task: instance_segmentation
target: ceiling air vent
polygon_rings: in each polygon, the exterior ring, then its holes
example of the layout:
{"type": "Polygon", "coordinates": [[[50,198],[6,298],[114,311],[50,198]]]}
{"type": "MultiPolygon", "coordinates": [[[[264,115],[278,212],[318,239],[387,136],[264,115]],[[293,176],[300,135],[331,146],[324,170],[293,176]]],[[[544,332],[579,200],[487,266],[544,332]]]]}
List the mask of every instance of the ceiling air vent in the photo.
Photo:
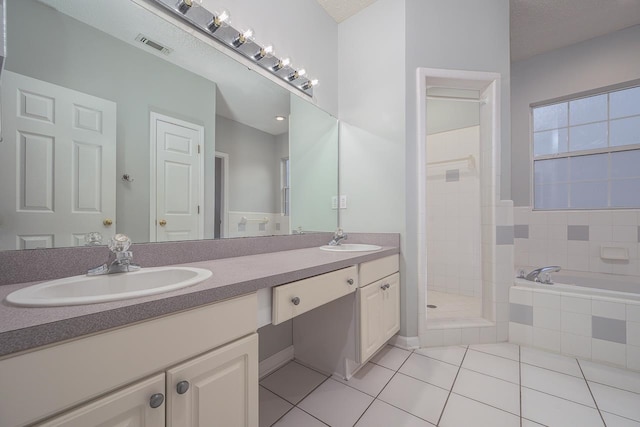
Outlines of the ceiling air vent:
{"type": "Polygon", "coordinates": [[[164,46],[159,43],[152,40],[151,40],[142,34],[138,34],[138,35],[135,40],[140,42],[166,55],[170,54],[171,53],[173,49],[164,46]]]}

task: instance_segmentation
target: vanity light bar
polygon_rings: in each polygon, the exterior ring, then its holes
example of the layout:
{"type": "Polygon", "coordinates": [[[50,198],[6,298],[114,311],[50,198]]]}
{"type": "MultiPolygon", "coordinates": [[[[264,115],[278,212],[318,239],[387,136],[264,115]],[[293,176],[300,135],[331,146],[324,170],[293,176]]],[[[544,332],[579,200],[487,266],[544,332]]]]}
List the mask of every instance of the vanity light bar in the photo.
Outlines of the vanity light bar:
{"type": "Polygon", "coordinates": [[[218,42],[249,59],[262,68],[310,97],[313,97],[313,87],[318,84],[318,80],[306,77],[306,71],[302,68],[297,69],[292,66],[288,58],[279,58],[274,55],[272,46],[261,46],[254,41],[253,33],[250,29],[242,31],[231,26],[228,22],[229,14],[225,11],[218,14],[210,12],[197,1],[191,0],[151,0],[170,11],[175,15],[218,42]]]}

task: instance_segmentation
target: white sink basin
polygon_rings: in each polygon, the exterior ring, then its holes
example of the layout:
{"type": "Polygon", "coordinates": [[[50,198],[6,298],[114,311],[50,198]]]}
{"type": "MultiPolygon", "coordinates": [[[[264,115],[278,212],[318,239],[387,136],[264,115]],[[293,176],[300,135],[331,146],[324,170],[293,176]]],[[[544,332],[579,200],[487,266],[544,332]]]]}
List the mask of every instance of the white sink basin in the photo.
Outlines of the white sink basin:
{"type": "Polygon", "coordinates": [[[159,267],[155,268],[144,268],[136,272],[132,272],[95,276],[76,276],[45,282],[21,289],[10,294],[6,297],[6,301],[14,305],[30,307],[47,306],[62,306],[88,304],[127,299],[157,294],[188,287],[203,281],[211,276],[212,272],[205,269],[186,267],[159,267]]]}
{"type": "Polygon", "coordinates": [[[339,252],[358,252],[375,251],[383,249],[381,246],[366,244],[341,244],[335,246],[327,245],[319,247],[321,250],[339,252]]]}

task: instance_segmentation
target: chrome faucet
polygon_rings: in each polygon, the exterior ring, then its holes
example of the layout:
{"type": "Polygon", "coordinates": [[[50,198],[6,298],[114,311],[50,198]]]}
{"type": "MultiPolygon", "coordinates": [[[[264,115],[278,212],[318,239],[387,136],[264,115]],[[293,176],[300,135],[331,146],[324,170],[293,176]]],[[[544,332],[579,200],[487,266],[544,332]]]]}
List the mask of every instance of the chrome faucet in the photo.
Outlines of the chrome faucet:
{"type": "Polygon", "coordinates": [[[536,269],[532,271],[524,277],[526,280],[543,283],[544,284],[554,284],[551,280],[550,273],[557,272],[561,270],[561,266],[546,266],[548,267],[543,267],[536,269]],[[542,280],[539,278],[542,274],[542,280]]]}
{"type": "Polygon", "coordinates": [[[128,250],[132,242],[129,237],[123,234],[117,234],[109,240],[108,245],[111,252],[115,255],[115,259],[109,264],[106,263],[87,271],[87,275],[91,276],[117,273],[137,271],[141,269],[139,265],[132,263],[133,256],[131,251],[128,250]]]}
{"type": "Polygon", "coordinates": [[[331,246],[336,246],[340,245],[342,240],[346,240],[348,238],[347,234],[343,232],[342,228],[339,228],[334,232],[333,239],[327,244],[331,246]]]}

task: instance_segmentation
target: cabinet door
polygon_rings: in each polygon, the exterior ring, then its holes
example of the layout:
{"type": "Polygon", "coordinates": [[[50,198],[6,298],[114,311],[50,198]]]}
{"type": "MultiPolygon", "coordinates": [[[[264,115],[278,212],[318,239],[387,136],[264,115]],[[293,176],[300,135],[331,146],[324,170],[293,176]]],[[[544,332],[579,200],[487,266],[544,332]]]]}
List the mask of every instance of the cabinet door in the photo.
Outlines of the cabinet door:
{"type": "Polygon", "coordinates": [[[139,427],[163,427],[165,423],[165,407],[164,402],[165,374],[162,373],[113,393],[42,423],[36,425],[40,427],[91,427],[95,426],[106,427],[134,426],[139,427]],[[151,396],[154,396],[154,409],[151,403],[151,396]],[[162,399],[158,398],[155,394],[162,395],[162,399]]]}
{"type": "Polygon", "coordinates": [[[383,308],[383,292],[381,282],[376,282],[368,286],[358,289],[359,295],[360,345],[360,358],[359,362],[363,362],[376,352],[382,344],[383,340],[382,318],[381,315],[383,308]]]}
{"type": "Polygon", "coordinates": [[[400,291],[399,274],[395,274],[383,280],[383,284],[389,285],[383,292],[382,317],[383,341],[385,342],[398,332],[400,328],[400,291]]]}
{"type": "Polygon", "coordinates": [[[258,427],[258,334],[253,334],[195,358],[167,371],[167,427],[207,427],[211,426],[258,427]]]}

